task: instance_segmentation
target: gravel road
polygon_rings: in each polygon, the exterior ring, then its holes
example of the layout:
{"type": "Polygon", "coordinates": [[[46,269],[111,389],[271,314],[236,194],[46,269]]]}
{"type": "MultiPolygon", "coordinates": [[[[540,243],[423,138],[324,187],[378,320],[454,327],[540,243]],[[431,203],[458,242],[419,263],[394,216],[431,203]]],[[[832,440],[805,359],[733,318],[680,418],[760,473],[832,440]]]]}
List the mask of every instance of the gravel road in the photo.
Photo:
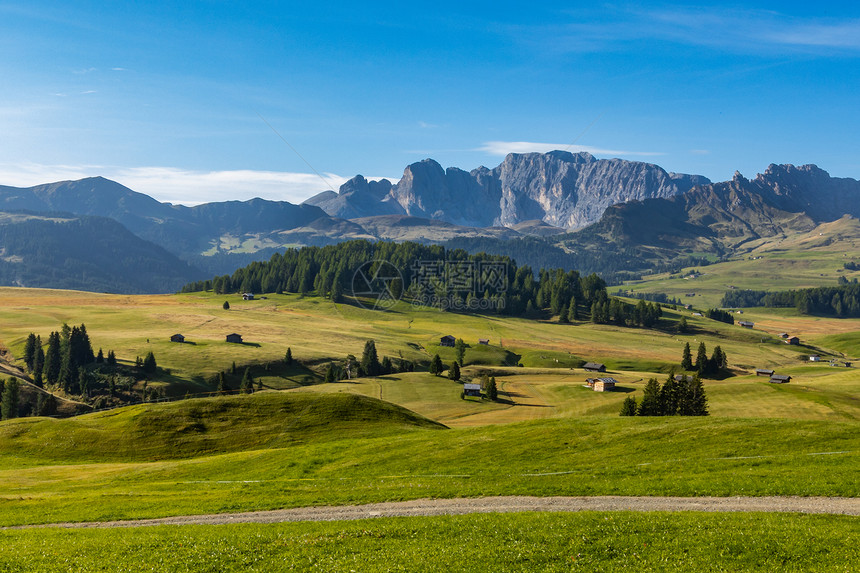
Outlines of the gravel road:
{"type": "Polygon", "coordinates": [[[575,497],[544,497],[507,496],[499,497],[443,499],[426,499],[398,502],[389,502],[352,506],[324,506],[225,514],[198,515],[122,521],[63,523],[11,527],[3,529],[17,529],[33,527],[83,528],[132,527],[164,525],[250,523],[273,523],[299,521],[329,521],[390,517],[456,515],[476,513],[538,511],[547,512],[598,511],[695,511],[718,512],[789,512],[827,514],[860,515],[860,498],[802,497],[635,497],[613,496],[575,497]]]}

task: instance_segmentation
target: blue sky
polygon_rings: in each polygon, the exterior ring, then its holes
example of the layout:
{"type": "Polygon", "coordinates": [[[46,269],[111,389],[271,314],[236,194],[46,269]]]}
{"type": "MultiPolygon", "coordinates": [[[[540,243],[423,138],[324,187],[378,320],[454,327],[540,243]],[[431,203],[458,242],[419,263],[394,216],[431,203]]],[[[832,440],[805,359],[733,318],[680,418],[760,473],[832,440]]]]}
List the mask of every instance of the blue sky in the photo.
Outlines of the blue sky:
{"type": "Polygon", "coordinates": [[[0,2],[0,184],[25,185],[101,174],[163,200],[188,203],[259,196],[297,202],[355,175],[399,178],[405,165],[427,157],[465,169],[499,164],[507,152],[544,151],[557,148],[656,163],[671,171],[703,174],[715,180],[729,179],[736,169],[751,178],[771,163],[815,163],[835,176],[860,177],[860,8],[832,3],[689,4],[444,2],[351,3],[123,2],[0,2]]]}

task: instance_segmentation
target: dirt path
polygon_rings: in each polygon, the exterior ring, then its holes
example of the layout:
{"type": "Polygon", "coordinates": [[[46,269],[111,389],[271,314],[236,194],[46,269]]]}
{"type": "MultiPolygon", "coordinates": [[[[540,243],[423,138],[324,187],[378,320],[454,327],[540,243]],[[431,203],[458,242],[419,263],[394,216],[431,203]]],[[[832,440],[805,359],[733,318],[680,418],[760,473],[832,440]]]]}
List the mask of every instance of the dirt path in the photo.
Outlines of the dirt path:
{"type": "Polygon", "coordinates": [[[272,523],[302,521],[331,521],[389,517],[454,515],[478,513],[511,512],[642,511],[769,512],[786,512],[853,515],[860,515],[860,498],[788,497],[637,497],[611,496],[579,497],[542,497],[508,496],[500,497],[445,499],[425,499],[401,502],[389,502],[352,506],[335,506],[311,507],[241,513],[170,517],[154,519],[100,522],[62,523],[8,527],[2,529],[19,529],[37,527],[82,528],[131,527],[166,525],[249,523],[272,523]]]}

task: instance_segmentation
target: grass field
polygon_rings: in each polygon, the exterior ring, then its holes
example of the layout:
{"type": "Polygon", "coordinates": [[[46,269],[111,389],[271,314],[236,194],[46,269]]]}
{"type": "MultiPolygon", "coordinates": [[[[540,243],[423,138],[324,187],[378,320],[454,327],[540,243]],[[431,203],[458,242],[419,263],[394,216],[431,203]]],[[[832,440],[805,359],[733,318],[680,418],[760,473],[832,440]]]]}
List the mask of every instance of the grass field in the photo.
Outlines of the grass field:
{"type": "MultiPolygon", "coordinates": [[[[170,384],[174,394],[208,388],[208,377],[233,365],[252,365],[267,391],[246,395],[138,405],[63,420],[30,418],[0,422],[0,526],[78,521],[126,519],[411,499],[516,495],[784,495],[859,496],[856,474],[860,465],[860,378],[854,369],[804,362],[807,353],[853,358],[860,355],[860,322],[797,316],[792,310],[750,309],[745,314],[757,323],[754,331],[688,315],[691,332],[680,336],[671,329],[682,313],[667,310],[660,330],[456,314],[402,305],[389,312],[373,312],[312,297],[274,294],[256,302],[205,293],[140,297],[0,288],[0,342],[18,356],[30,330],[44,337],[62,324],[85,324],[96,348],[112,349],[126,362],[151,350],[169,374],[152,383],[170,384]],[[706,418],[622,418],[617,415],[625,396],[639,397],[649,376],[662,380],[679,361],[685,342],[695,349],[702,340],[710,352],[718,343],[728,355],[733,376],[705,382],[711,415],[706,418]],[[460,399],[461,384],[420,371],[323,385],[320,375],[331,360],[360,353],[367,339],[375,339],[380,355],[426,362],[437,351],[448,364],[455,351],[437,344],[445,333],[468,342],[463,378],[496,376],[501,400],[460,399]],[[604,362],[619,383],[618,392],[598,393],[582,387],[587,375],[579,366],[586,360],[604,362]],[[755,367],[770,367],[795,377],[789,385],[772,385],[752,374],[755,367]],[[775,335],[785,330],[801,336],[803,347],[789,347],[775,335]],[[281,362],[287,347],[302,364],[288,367],[281,362]],[[226,344],[224,335],[239,332],[249,344],[226,344]],[[170,334],[185,334],[189,344],[169,343],[170,334]]],[[[332,524],[189,526],[102,531],[0,530],[0,570],[129,570],[142,563],[160,570],[461,570],[465,571],[578,570],[852,570],[858,561],[855,518],[786,515],[584,514],[533,514],[394,519],[332,524]]]]}
{"type": "Polygon", "coordinates": [[[724,293],[732,286],[741,289],[768,290],[782,290],[835,285],[840,275],[850,279],[860,277],[860,271],[848,271],[843,268],[843,263],[860,260],[860,221],[846,217],[837,221],[820,225],[812,231],[750,241],[744,245],[744,251],[735,260],[696,268],[702,275],[693,279],[684,278],[694,269],[688,268],[674,275],[665,274],[648,277],[644,281],[628,284],[621,288],[637,292],[661,292],[702,309],[717,307],[724,293]],[[694,297],[686,297],[687,293],[695,293],[694,297]]]}
{"type": "Polygon", "coordinates": [[[731,571],[794,572],[851,571],[860,559],[856,518],[768,514],[720,514],[606,513],[585,512],[573,514],[502,514],[369,520],[335,523],[305,523],[266,525],[243,524],[216,526],[167,526],[147,528],[73,531],[54,529],[0,532],[0,570],[54,573],[59,570],[84,572],[142,570],[145,565],[163,572],[200,571],[257,571],[264,573],[301,570],[334,572],[435,571],[490,573],[530,571],[731,571]]]}
{"type": "Polygon", "coordinates": [[[264,393],[241,397],[189,400],[170,405],[148,405],[120,422],[99,413],[68,420],[16,420],[0,423],[0,502],[3,506],[0,525],[120,519],[439,497],[506,495],[798,495],[857,496],[860,485],[855,479],[860,458],[860,425],[855,421],[763,420],[723,418],[564,418],[503,425],[444,429],[381,402],[353,397],[282,393],[264,393]],[[218,410],[224,422],[193,430],[195,435],[180,437],[174,427],[193,421],[195,412],[218,410]],[[275,421],[248,415],[252,411],[283,412],[275,421]],[[351,402],[356,412],[348,417],[342,407],[351,402]]]}

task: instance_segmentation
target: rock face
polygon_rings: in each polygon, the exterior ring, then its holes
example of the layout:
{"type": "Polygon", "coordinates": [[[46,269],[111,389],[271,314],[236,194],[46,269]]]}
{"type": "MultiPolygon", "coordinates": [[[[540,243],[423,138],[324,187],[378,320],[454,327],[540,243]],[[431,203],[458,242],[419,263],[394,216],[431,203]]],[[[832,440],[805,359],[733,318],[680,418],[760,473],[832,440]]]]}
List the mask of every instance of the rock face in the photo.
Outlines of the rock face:
{"type": "Polygon", "coordinates": [[[454,168],[443,169],[435,160],[427,159],[407,166],[400,181],[393,186],[386,180],[367,183],[361,175],[343,185],[338,195],[327,191],[305,202],[320,207],[332,216],[347,218],[391,214],[403,214],[439,220],[472,227],[514,226],[527,221],[541,221],[555,227],[577,229],[597,221],[608,206],[618,203],[655,197],[671,197],[686,191],[695,185],[711,183],[702,176],[669,173],[656,165],[617,159],[599,160],[589,154],[554,151],[549,153],[509,154],[501,164],[492,170],[482,166],[469,172],[454,168]]]}

